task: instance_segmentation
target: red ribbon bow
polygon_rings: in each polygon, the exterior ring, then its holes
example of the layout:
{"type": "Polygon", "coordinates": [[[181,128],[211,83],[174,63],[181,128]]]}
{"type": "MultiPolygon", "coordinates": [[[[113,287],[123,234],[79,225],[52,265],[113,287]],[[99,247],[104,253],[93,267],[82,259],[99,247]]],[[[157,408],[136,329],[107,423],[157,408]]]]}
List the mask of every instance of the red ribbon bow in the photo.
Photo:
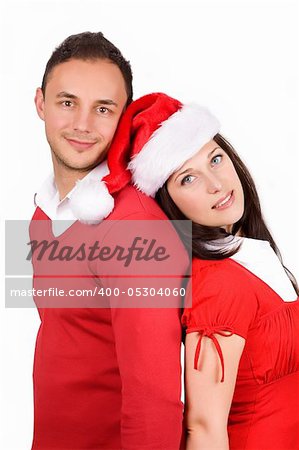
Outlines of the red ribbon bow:
{"type": "Polygon", "coordinates": [[[197,327],[189,328],[186,333],[196,332],[200,333],[200,337],[197,345],[194,360],[194,369],[199,371],[198,366],[199,356],[200,354],[202,337],[205,336],[210,338],[213,342],[215,346],[219,356],[221,364],[222,370],[222,375],[221,382],[224,382],[224,360],[222,351],[219,343],[217,339],[213,334],[218,334],[222,336],[228,337],[234,335],[234,330],[229,327],[216,326],[212,328],[197,327]]]}

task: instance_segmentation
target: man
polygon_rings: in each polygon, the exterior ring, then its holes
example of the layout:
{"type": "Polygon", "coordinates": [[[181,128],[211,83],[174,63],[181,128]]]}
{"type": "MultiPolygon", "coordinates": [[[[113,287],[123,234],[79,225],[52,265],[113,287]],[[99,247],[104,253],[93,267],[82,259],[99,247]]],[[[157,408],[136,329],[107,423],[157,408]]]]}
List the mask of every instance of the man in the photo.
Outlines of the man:
{"type": "MultiPolygon", "coordinates": [[[[174,450],[180,447],[182,431],[182,404],[180,400],[180,347],[181,335],[179,308],[62,308],[63,298],[56,297],[49,308],[39,308],[41,323],[37,338],[34,365],[34,434],[32,450],[53,449],[174,450]]],[[[153,200],[128,185],[114,196],[114,202],[102,215],[97,213],[97,208],[101,209],[106,193],[98,188],[101,179],[110,175],[105,158],[112,146],[117,150],[117,137],[113,140],[120,118],[132,99],[132,76],[130,66],[115,46],[105,39],[102,33],[82,33],[67,38],[53,53],[47,65],[42,85],[36,92],[35,103],[39,117],[44,121],[46,134],[51,151],[54,173],[45,183],[35,197],[37,206],[31,226],[31,236],[67,244],[69,249],[78,236],[84,236],[90,249],[93,242],[109,237],[111,221],[135,221],[166,220],[164,215],[153,200]],[[46,223],[46,227],[36,228],[37,223],[46,223]],[[56,219],[68,220],[63,226],[56,219]]],[[[98,280],[103,266],[83,261],[80,267],[81,278],[73,278],[75,287],[93,288],[99,284],[109,287],[109,279],[98,280]]],[[[46,272],[42,278],[41,261],[33,257],[35,286],[40,286],[55,274],[76,274],[77,266],[59,261],[55,268],[46,265],[46,272]]],[[[128,243],[132,228],[113,234],[108,243],[123,234],[122,243],[128,243]]],[[[176,273],[186,271],[187,257],[176,258],[176,273]]],[[[116,266],[111,262],[104,267],[114,270],[116,266]]],[[[179,288],[181,279],[174,281],[179,288]]]]}

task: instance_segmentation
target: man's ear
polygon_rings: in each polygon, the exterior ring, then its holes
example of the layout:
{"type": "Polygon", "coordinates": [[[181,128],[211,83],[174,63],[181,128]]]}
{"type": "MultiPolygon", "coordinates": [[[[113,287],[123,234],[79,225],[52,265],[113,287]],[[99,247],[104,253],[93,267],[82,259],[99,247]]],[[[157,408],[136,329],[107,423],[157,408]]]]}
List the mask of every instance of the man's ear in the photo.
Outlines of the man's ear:
{"type": "Polygon", "coordinates": [[[42,91],[41,88],[37,88],[36,90],[36,94],[34,100],[37,112],[39,117],[43,120],[44,120],[44,96],[42,91]]]}

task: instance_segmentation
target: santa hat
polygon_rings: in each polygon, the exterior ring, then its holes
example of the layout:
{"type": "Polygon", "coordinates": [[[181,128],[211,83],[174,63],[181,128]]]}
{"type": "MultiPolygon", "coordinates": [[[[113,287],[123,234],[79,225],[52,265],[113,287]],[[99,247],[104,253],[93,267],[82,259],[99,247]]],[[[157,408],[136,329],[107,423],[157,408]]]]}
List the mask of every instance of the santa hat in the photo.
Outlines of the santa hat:
{"type": "MultiPolygon", "coordinates": [[[[174,113],[170,114],[167,119],[162,122],[157,121],[152,121],[152,132],[150,138],[144,141],[144,144],[138,153],[133,157],[128,166],[132,174],[133,182],[137,188],[149,196],[154,197],[156,193],[163,185],[172,173],[179,169],[185,162],[193,156],[219,132],[220,126],[219,122],[207,109],[196,104],[185,105],[176,103],[178,107],[174,113]]],[[[172,98],[167,97],[169,103],[175,102],[172,98]]]]}
{"type": "Polygon", "coordinates": [[[175,171],[197,152],[200,148],[215,136],[219,130],[219,122],[208,110],[197,105],[184,105],[177,100],[162,93],[154,93],[142,97],[131,103],[121,118],[107,157],[109,173],[99,181],[89,183],[88,189],[77,189],[84,180],[78,181],[79,185],[71,197],[71,208],[76,211],[76,215],[82,222],[97,223],[109,215],[114,207],[114,200],[113,195],[125,187],[132,179],[137,188],[149,196],[153,196],[169,177],[175,171]]]}

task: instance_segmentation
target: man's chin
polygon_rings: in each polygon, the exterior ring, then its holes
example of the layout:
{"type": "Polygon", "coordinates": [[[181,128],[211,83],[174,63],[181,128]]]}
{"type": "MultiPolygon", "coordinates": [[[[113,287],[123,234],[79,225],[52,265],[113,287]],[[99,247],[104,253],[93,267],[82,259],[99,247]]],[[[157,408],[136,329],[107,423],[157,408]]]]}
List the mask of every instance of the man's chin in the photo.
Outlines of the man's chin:
{"type": "Polygon", "coordinates": [[[53,158],[53,162],[54,166],[60,167],[71,172],[81,172],[83,173],[91,171],[93,169],[106,159],[106,152],[100,157],[93,161],[71,161],[58,156],[58,155],[53,152],[52,151],[53,158]]]}
{"type": "Polygon", "coordinates": [[[76,164],[70,165],[65,165],[65,168],[71,171],[84,172],[88,172],[95,168],[97,166],[102,162],[102,160],[91,164],[85,165],[76,164]]]}

